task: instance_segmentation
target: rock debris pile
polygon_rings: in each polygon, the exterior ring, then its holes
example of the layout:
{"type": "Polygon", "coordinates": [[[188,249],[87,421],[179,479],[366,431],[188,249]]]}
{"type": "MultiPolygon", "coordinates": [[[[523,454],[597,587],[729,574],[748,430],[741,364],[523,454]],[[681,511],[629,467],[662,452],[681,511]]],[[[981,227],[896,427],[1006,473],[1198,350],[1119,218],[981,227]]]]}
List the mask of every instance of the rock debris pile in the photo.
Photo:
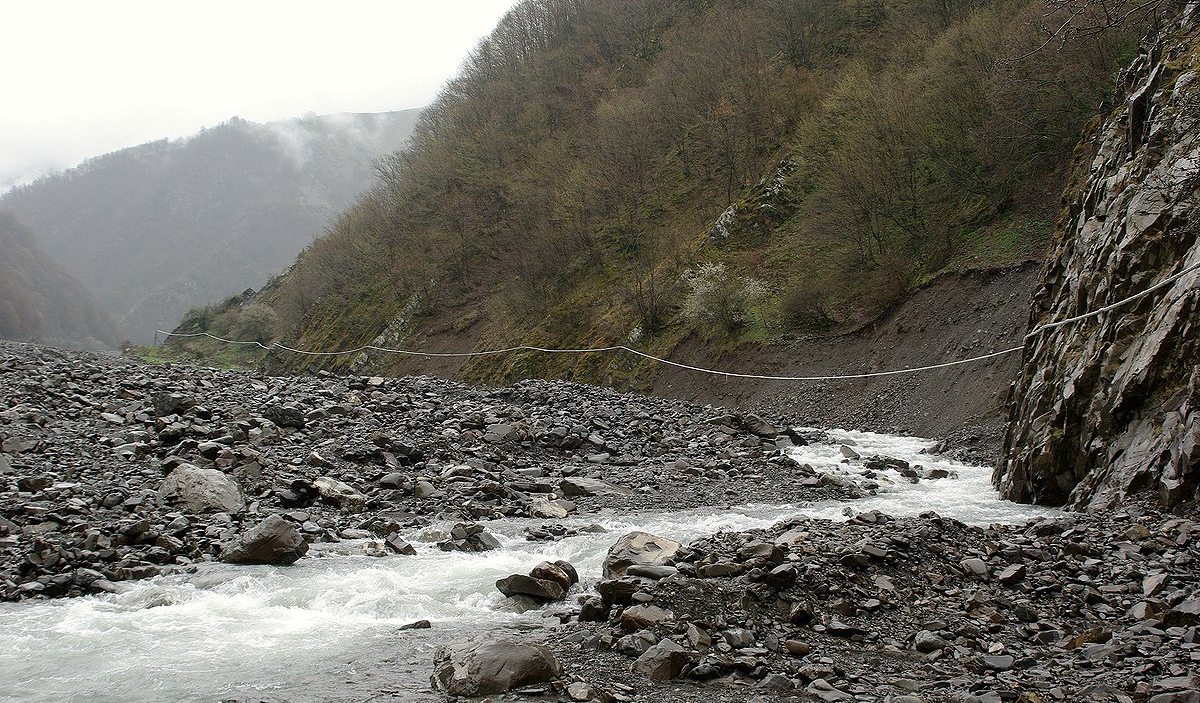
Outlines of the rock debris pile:
{"type": "Polygon", "coordinates": [[[727,502],[797,500],[850,495],[852,488],[804,485],[806,471],[777,450],[806,439],[759,418],[562,382],[532,381],[501,389],[476,388],[427,377],[396,379],[329,376],[286,378],[176,366],[146,366],[123,358],[0,343],[0,601],[112,591],[120,581],[143,578],[208,560],[286,564],[304,556],[310,543],[369,538],[379,541],[373,555],[412,553],[400,531],[445,520],[464,523],[438,538],[442,549],[478,551],[499,545],[476,521],[509,516],[546,519],[533,537],[550,540],[577,529],[553,521],[604,508],[622,510],[686,508],[727,502]]]}
{"type": "Polygon", "coordinates": [[[680,700],[701,699],[715,682],[733,700],[891,701],[897,703],[948,701],[979,703],[1078,701],[1193,703],[1200,698],[1200,522],[1133,509],[1118,513],[1047,518],[1019,526],[971,527],[929,512],[918,518],[896,519],[874,512],[861,513],[844,523],[805,519],[784,522],[769,530],[718,534],[685,546],[638,532],[621,539],[610,553],[596,597],[583,596],[577,618],[598,623],[559,635],[555,649],[568,674],[615,700],[635,700],[670,686],[680,700]],[[657,544],[630,557],[630,544],[657,544]]]}

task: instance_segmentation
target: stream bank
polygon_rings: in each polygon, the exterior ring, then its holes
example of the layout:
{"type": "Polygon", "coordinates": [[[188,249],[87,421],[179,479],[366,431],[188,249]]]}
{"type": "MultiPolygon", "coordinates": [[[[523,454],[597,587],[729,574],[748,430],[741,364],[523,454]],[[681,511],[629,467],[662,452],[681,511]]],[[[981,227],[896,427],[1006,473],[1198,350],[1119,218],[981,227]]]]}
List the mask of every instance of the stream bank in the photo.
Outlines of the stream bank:
{"type": "Polygon", "coordinates": [[[997,500],[989,470],[937,454],[932,440],[800,426],[789,419],[554,382],[528,382],[501,389],[476,388],[431,378],[275,377],[174,366],[149,367],[112,357],[6,344],[0,351],[0,590],[0,685],[1,701],[444,701],[428,684],[436,650],[455,640],[501,638],[549,645],[563,669],[559,678],[512,695],[550,700],[700,700],[1023,701],[1086,700],[1185,702],[1197,664],[1198,562],[1195,515],[1166,516],[1131,504],[1124,512],[1074,515],[997,500]],[[291,567],[224,565],[221,547],[273,514],[304,536],[309,552],[291,567]],[[520,612],[496,590],[495,581],[557,559],[573,563],[582,581],[563,602],[520,612]],[[665,569],[609,586],[602,567],[609,547],[633,529],[680,541],[665,569]],[[486,528],[499,548],[475,553],[444,550],[455,524],[467,522],[486,528]],[[164,486],[185,465],[221,486],[201,503],[164,486]],[[673,678],[656,682],[636,662],[654,647],[672,649],[673,678]],[[648,624],[630,620],[634,602],[671,613],[648,624]]]}

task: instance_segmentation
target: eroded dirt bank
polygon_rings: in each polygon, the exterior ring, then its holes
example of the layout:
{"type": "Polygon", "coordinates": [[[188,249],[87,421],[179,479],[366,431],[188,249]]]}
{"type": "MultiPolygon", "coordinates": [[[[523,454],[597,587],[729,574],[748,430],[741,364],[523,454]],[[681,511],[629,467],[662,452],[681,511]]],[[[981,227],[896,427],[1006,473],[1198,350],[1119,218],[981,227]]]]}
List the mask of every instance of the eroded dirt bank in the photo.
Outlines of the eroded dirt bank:
{"type": "MultiPolygon", "coordinates": [[[[713,377],[675,369],[664,369],[652,387],[652,394],[739,407],[761,407],[813,426],[851,428],[952,440],[948,444],[986,461],[994,460],[1003,436],[1003,410],[1008,387],[1019,371],[1020,353],[981,362],[917,374],[860,380],[808,382],[766,381],[713,377]]],[[[956,360],[1019,345],[1027,327],[1029,297],[1035,289],[1042,265],[1029,263],[1010,268],[944,276],[931,283],[876,323],[854,333],[841,336],[782,342],[712,360],[703,358],[703,346],[679,350],[673,359],[718,365],[726,370],[779,375],[831,375],[899,369],[956,360]]]]}

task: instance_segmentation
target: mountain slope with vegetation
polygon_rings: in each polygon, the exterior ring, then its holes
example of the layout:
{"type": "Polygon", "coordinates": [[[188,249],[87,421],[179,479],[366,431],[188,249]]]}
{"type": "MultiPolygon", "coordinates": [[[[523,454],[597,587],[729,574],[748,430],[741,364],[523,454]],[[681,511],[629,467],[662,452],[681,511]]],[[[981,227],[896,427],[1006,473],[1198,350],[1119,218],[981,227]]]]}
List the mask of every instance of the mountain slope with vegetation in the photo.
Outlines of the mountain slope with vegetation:
{"type": "Polygon", "coordinates": [[[47,258],[36,244],[33,234],[10,214],[0,210],[0,298],[0,338],[21,341],[34,341],[60,346],[96,349],[113,348],[120,342],[114,324],[79,283],[47,258]]]}
{"type": "MultiPolygon", "coordinates": [[[[288,272],[252,300],[185,324],[183,329],[233,331],[247,305],[273,311],[269,335],[306,349],[348,348],[372,342],[444,352],[525,343],[574,347],[625,342],[666,355],[687,347],[710,359],[769,340],[860,329],[942,274],[1006,266],[1043,257],[1074,149],[1084,129],[1105,107],[1117,69],[1131,59],[1149,13],[1103,31],[1077,32],[1069,41],[1049,40],[1045,30],[1072,16],[1088,20],[1088,4],[1021,0],[635,0],[631,1],[527,0],[508,13],[418,123],[410,146],[385,160],[379,179],[288,272]]],[[[456,366],[453,372],[472,380],[503,381],[526,376],[554,376],[648,386],[655,367],[627,356],[510,355],[479,358],[456,366]]],[[[295,370],[325,367],[401,371],[415,368],[403,357],[349,355],[333,357],[272,357],[267,363],[295,370]]]]}
{"type": "Polygon", "coordinates": [[[419,112],[412,110],[392,113],[315,116],[261,125],[236,118],[186,139],[158,141],[94,158],[71,170],[10,191],[0,202],[32,228],[42,249],[88,287],[130,340],[148,341],[156,328],[170,328],[190,307],[259,286],[290,263],[299,252],[323,231],[331,218],[372,182],[374,159],[403,145],[419,112]]]}

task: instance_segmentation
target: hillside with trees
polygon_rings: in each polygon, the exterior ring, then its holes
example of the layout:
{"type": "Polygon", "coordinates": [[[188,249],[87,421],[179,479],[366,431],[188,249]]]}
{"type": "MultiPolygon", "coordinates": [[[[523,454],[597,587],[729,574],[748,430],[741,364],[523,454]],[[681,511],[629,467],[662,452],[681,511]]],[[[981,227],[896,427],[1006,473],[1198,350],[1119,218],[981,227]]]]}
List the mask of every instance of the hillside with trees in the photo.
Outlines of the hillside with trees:
{"type": "MultiPolygon", "coordinates": [[[[410,146],[385,159],[376,182],[289,271],[256,297],[185,328],[231,331],[248,304],[273,310],[269,335],[305,349],[349,348],[368,343],[456,351],[524,343],[574,347],[628,342],[664,356],[687,344],[712,356],[758,341],[860,328],[941,275],[1006,266],[1043,258],[1080,137],[1107,105],[1117,71],[1134,55],[1138,39],[1166,3],[1102,3],[1008,0],[526,0],[507,14],[417,123],[410,146]],[[1113,23],[1110,4],[1128,14],[1113,23]]],[[[649,367],[612,356],[508,355],[471,360],[458,371],[468,379],[497,381],[535,375],[640,382],[649,367]]],[[[288,368],[341,367],[404,369],[405,359],[347,356],[314,358],[282,356],[269,361],[288,368]]]]}
{"type": "Polygon", "coordinates": [[[375,159],[404,145],[419,111],[314,116],[263,125],[236,118],[182,140],[161,140],[94,158],[75,168],[15,189],[0,197],[0,204],[30,226],[44,252],[87,286],[129,340],[150,341],[156,328],[171,328],[189,308],[258,286],[290,264],[297,254],[323,231],[332,216],[349,205],[372,180],[375,159]]]}
{"type": "Polygon", "coordinates": [[[33,341],[61,346],[95,349],[114,348],[120,341],[112,322],[80,284],[59,267],[48,260],[35,243],[32,233],[9,213],[0,211],[0,296],[0,338],[21,341],[33,341]]]}

